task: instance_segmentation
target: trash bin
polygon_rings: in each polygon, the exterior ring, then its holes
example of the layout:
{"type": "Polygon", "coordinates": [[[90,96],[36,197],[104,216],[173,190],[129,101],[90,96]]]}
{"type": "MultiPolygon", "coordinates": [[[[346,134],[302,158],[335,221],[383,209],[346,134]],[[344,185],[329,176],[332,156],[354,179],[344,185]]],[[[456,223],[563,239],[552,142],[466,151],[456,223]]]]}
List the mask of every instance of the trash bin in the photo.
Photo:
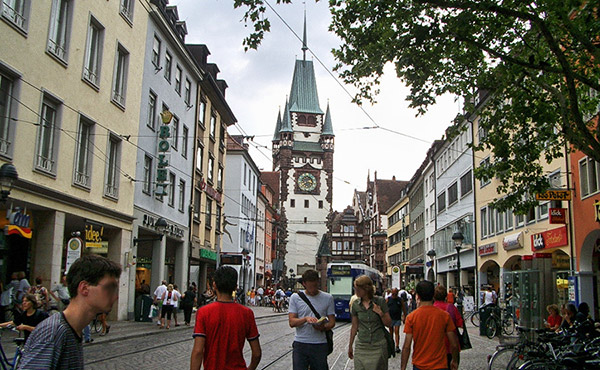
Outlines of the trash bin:
{"type": "Polygon", "coordinates": [[[147,294],[143,294],[138,296],[135,301],[135,306],[134,315],[135,321],[142,322],[150,322],[153,320],[147,316],[149,316],[151,307],[153,303],[153,299],[147,294]]]}
{"type": "Polygon", "coordinates": [[[491,312],[492,307],[493,306],[489,305],[485,307],[481,307],[479,317],[480,315],[480,325],[479,327],[480,335],[483,336],[487,335],[486,324],[491,312]]]}

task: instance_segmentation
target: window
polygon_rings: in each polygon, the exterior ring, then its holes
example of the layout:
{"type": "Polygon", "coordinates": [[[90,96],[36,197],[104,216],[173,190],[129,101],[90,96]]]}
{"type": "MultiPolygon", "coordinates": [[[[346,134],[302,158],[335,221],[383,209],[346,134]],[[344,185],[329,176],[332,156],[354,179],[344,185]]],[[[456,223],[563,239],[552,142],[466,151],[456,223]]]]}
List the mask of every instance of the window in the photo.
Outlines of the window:
{"type": "Polygon", "coordinates": [[[455,182],[448,188],[448,204],[449,206],[456,202],[458,199],[458,184],[459,183],[455,182]]]}
{"type": "Polygon", "coordinates": [[[600,163],[596,162],[592,159],[588,157],[582,159],[579,163],[580,179],[581,194],[583,198],[584,197],[597,193],[599,191],[600,177],[600,163]]]}
{"type": "Polygon", "coordinates": [[[213,112],[213,114],[211,114],[210,123],[210,136],[213,140],[215,139],[216,129],[216,116],[213,112]]]}
{"type": "Polygon", "coordinates": [[[221,231],[221,208],[217,203],[216,208],[215,216],[216,224],[216,231],[219,232],[221,231]]]}
{"type": "Polygon", "coordinates": [[[514,215],[512,211],[513,210],[506,210],[504,214],[505,214],[505,223],[506,227],[505,230],[507,231],[512,230],[514,221],[514,215]]]}
{"type": "Polygon", "coordinates": [[[152,184],[152,161],[153,163],[152,157],[146,154],[144,158],[144,173],[143,182],[144,180],[142,191],[147,194],[149,195],[151,194],[152,184]]]}
{"type": "Polygon", "coordinates": [[[120,9],[120,14],[124,17],[131,23],[133,20],[133,8],[135,1],[133,0],[121,0],[120,9]]]}
{"type": "Polygon", "coordinates": [[[496,225],[497,231],[498,233],[502,233],[504,230],[505,212],[496,211],[496,225]]]}
{"type": "Polygon", "coordinates": [[[442,193],[437,196],[438,214],[444,210],[445,210],[446,205],[445,200],[445,192],[442,193]]]}
{"type": "Polygon", "coordinates": [[[323,202],[324,201],[320,200],[318,202],[318,207],[319,209],[323,209],[323,202]]]}
{"type": "Polygon", "coordinates": [[[309,200],[304,200],[304,208],[309,208],[309,200]]]}
{"type": "Polygon", "coordinates": [[[172,57],[170,53],[166,51],[165,56],[165,67],[164,76],[167,81],[171,82],[171,77],[172,61],[172,57]]]}
{"type": "Polygon", "coordinates": [[[172,130],[171,134],[172,136],[172,144],[171,144],[174,150],[178,150],[179,132],[179,119],[177,116],[173,116],[172,123],[172,130]]]}
{"type": "Polygon", "coordinates": [[[488,207],[488,235],[492,235],[495,234],[496,231],[495,226],[495,216],[496,210],[493,208],[489,206],[488,207]]]}
{"type": "Polygon", "coordinates": [[[203,147],[200,141],[199,140],[197,145],[196,152],[196,169],[201,172],[202,172],[203,158],[203,147]]]}
{"type": "Polygon", "coordinates": [[[221,125],[220,128],[220,148],[224,148],[225,146],[225,140],[226,136],[225,131],[226,131],[225,126],[221,125]]]}
{"type": "Polygon", "coordinates": [[[488,222],[487,212],[487,208],[483,207],[485,208],[481,208],[480,212],[481,218],[480,216],[481,224],[481,237],[484,238],[488,236],[488,226],[487,222],[488,222]]]}
{"type": "Polygon", "coordinates": [[[188,128],[184,125],[182,131],[182,157],[187,158],[188,144],[188,140],[189,132],[188,128]]]}
{"type": "Polygon", "coordinates": [[[114,135],[110,135],[108,143],[108,160],[106,163],[106,168],[105,195],[114,198],[118,198],[119,177],[120,155],[120,146],[121,142],[119,138],[114,135]]]}
{"type": "Polygon", "coordinates": [[[524,224],[524,215],[520,214],[518,214],[514,217],[516,217],[516,228],[522,227],[524,224]]]}
{"type": "Polygon", "coordinates": [[[247,170],[247,165],[248,164],[244,163],[243,185],[246,185],[247,181],[247,174],[248,168],[247,170]]]}
{"type": "Polygon", "coordinates": [[[188,107],[189,105],[190,107],[191,95],[191,84],[190,80],[186,78],[185,85],[185,90],[184,101],[188,107]]]}
{"type": "Polygon", "coordinates": [[[205,226],[209,229],[212,225],[212,203],[212,199],[211,199],[207,197],[206,202],[206,216],[205,220],[206,220],[205,226]]]}
{"type": "Polygon", "coordinates": [[[125,102],[126,84],[128,69],[129,54],[127,50],[126,51],[120,43],[117,48],[117,54],[115,67],[115,71],[113,81],[113,96],[112,101],[123,107],[125,106],[125,102]]]}
{"type": "Polygon", "coordinates": [[[535,207],[531,207],[526,214],[526,222],[527,224],[532,223],[536,221],[535,207]]]}
{"type": "Polygon", "coordinates": [[[290,199],[290,208],[295,208],[295,199],[290,199]]]}
{"type": "MultiPolygon", "coordinates": [[[[487,168],[490,164],[490,157],[486,158],[480,162],[480,167],[482,167],[487,168]]],[[[487,185],[491,182],[489,178],[485,178],[480,179],[480,187],[483,187],[487,185]]]]}
{"type": "Polygon", "coordinates": [[[54,173],[56,169],[54,160],[55,156],[56,136],[56,132],[58,129],[58,113],[59,105],[47,97],[44,97],[42,108],[41,121],[38,128],[36,168],[48,172],[54,173]]]}
{"type": "Polygon", "coordinates": [[[461,197],[465,197],[464,196],[472,191],[472,170],[470,170],[460,178],[461,192],[461,197]]]}
{"type": "Polygon", "coordinates": [[[217,181],[217,187],[218,189],[222,189],[223,185],[223,168],[220,164],[218,168],[217,181]]]}
{"type": "Polygon", "coordinates": [[[99,86],[100,69],[101,65],[102,49],[104,33],[104,27],[92,17],[89,23],[84,66],[83,71],[83,79],[88,82],[97,87],[99,86]]]}
{"type": "Polygon", "coordinates": [[[147,126],[153,130],[155,129],[156,115],[156,110],[157,96],[151,91],[150,90],[148,103],[147,122],[147,126]]]}
{"type": "Polygon", "coordinates": [[[156,68],[158,68],[160,64],[160,55],[161,41],[155,35],[153,43],[152,56],[152,62],[156,68]]]}
{"type": "Polygon", "coordinates": [[[201,98],[199,106],[198,119],[199,124],[202,126],[204,126],[204,122],[206,113],[206,101],[203,99],[205,98],[201,98]]]}
{"type": "Polygon", "coordinates": [[[8,155],[10,144],[9,129],[11,125],[11,112],[13,88],[13,80],[0,73],[0,154],[8,155]]]}
{"type": "Polygon", "coordinates": [[[3,0],[2,9],[2,17],[10,22],[25,32],[27,25],[27,19],[26,15],[30,2],[31,1],[25,0],[3,0]]]}
{"type": "Polygon", "coordinates": [[[214,159],[213,155],[209,153],[209,157],[207,173],[207,180],[212,184],[214,180],[214,159]]]}
{"type": "Polygon", "coordinates": [[[550,202],[543,202],[542,204],[541,202],[537,208],[537,218],[538,220],[547,219],[549,216],[549,208],[550,202]]]}
{"type": "Polygon", "coordinates": [[[181,68],[178,64],[176,68],[175,83],[175,90],[180,96],[181,94],[181,88],[182,70],[181,68]]]}
{"type": "Polygon", "coordinates": [[[179,184],[179,204],[178,209],[180,212],[184,212],[185,198],[185,181],[180,179],[179,184]]]}
{"type": "Polygon", "coordinates": [[[93,122],[89,121],[80,115],[79,124],[76,146],[76,153],[73,177],[73,182],[78,185],[89,188],[91,183],[90,179],[91,171],[91,164],[92,144],[91,140],[93,127],[93,122]]]}
{"type": "Polygon", "coordinates": [[[168,205],[172,207],[174,206],[175,200],[175,192],[176,176],[173,172],[169,172],[169,176],[168,195],[168,205]]]}
{"type": "Polygon", "coordinates": [[[67,47],[68,31],[69,15],[71,11],[71,3],[67,0],[54,0],[52,6],[50,20],[50,28],[48,40],[47,51],[53,55],[64,61],[67,55],[67,47]]]}
{"type": "Polygon", "coordinates": [[[200,222],[200,218],[201,200],[201,191],[195,187],[194,192],[194,196],[193,213],[193,217],[194,221],[200,222]]]}

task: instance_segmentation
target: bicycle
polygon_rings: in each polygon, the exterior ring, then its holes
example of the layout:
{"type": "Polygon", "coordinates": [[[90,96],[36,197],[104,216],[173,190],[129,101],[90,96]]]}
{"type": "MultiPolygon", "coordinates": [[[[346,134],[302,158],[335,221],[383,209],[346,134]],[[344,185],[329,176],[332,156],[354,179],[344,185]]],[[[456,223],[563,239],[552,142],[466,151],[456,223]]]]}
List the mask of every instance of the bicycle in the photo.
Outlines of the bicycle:
{"type": "MultiPolygon", "coordinates": [[[[13,370],[17,368],[23,353],[23,349],[25,342],[25,338],[14,338],[13,341],[17,346],[12,360],[8,358],[4,349],[1,342],[1,330],[0,333],[0,365],[3,370],[13,370]]],[[[21,333],[13,326],[7,326],[6,328],[2,328],[2,330],[10,330],[14,332],[21,333]]]]}
{"type": "Polygon", "coordinates": [[[486,335],[490,340],[500,333],[500,328],[505,335],[512,335],[514,331],[514,319],[511,312],[507,309],[503,309],[493,308],[486,322],[486,335]]]}
{"type": "Polygon", "coordinates": [[[102,324],[98,319],[98,317],[102,314],[97,314],[90,324],[90,327],[93,332],[97,334],[101,332],[103,328],[102,325],[102,324]]]}
{"type": "Polygon", "coordinates": [[[479,327],[480,323],[480,310],[473,310],[475,311],[470,311],[465,314],[464,317],[464,321],[466,321],[470,320],[472,324],[476,327],[479,327]]]}

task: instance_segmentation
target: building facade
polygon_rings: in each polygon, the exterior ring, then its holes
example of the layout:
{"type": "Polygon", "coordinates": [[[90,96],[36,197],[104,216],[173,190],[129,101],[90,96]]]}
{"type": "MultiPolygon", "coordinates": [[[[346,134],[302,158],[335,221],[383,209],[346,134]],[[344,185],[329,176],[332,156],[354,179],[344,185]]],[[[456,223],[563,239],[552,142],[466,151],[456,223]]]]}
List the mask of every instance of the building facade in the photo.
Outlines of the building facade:
{"type": "Polygon", "coordinates": [[[409,200],[407,193],[407,188],[402,190],[400,197],[396,203],[386,211],[388,222],[388,228],[387,233],[388,237],[387,246],[387,274],[390,278],[388,282],[388,287],[395,288],[403,287],[406,281],[402,281],[402,276],[400,273],[400,266],[408,253],[410,244],[408,233],[410,223],[408,206],[409,200]],[[395,277],[399,274],[399,278],[395,277]]]}

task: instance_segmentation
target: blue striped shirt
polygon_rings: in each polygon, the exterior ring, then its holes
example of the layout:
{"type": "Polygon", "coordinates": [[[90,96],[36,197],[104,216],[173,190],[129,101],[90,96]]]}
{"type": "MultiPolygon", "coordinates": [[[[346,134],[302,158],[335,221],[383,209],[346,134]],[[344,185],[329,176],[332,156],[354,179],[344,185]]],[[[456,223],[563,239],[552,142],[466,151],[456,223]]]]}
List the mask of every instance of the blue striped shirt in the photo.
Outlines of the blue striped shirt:
{"type": "Polygon", "coordinates": [[[36,326],[26,343],[23,356],[20,362],[18,369],[29,370],[52,370],[56,369],[73,370],[83,369],[83,350],[81,337],[77,335],[75,331],[66,320],[63,313],[53,315],[36,326]]]}

